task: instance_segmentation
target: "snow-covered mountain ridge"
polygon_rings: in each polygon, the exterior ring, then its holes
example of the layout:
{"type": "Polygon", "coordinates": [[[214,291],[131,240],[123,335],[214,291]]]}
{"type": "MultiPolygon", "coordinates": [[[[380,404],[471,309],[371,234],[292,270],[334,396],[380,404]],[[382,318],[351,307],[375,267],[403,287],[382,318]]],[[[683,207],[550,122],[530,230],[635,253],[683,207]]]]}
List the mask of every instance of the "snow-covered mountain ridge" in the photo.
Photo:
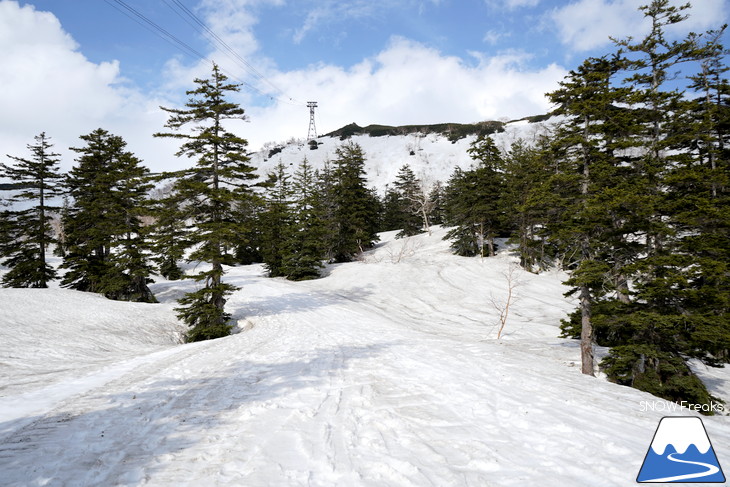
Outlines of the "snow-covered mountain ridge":
{"type": "MultiPolygon", "coordinates": [[[[454,140],[444,133],[434,132],[429,133],[415,132],[399,135],[372,136],[368,134],[355,134],[343,139],[336,130],[332,135],[322,136],[316,139],[318,143],[316,150],[311,150],[309,144],[303,140],[282,144],[269,146],[251,155],[251,163],[260,177],[272,172],[277,164],[282,163],[294,171],[305,157],[316,170],[322,168],[326,160],[333,160],[337,157],[335,152],[338,147],[347,142],[357,143],[362,147],[366,158],[365,169],[369,184],[383,193],[385,186],[392,183],[396,178],[398,170],[407,163],[420,179],[432,184],[438,181],[446,183],[456,167],[467,168],[473,163],[467,151],[471,143],[476,139],[477,135],[470,135],[454,140]]],[[[498,147],[506,152],[514,142],[521,139],[528,143],[534,142],[537,137],[545,133],[558,120],[554,118],[545,121],[532,122],[523,120],[503,124],[503,130],[491,135],[498,147]]]]}
{"type": "MultiPolygon", "coordinates": [[[[391,232],[359,262],[330,266],[324,279],[298,283],[265,277],[261,265],[229,268],[226,281],[242,288],[226,304],[244,332],[223,339],[187,345],[175,345],[174,300],[195,287],[193,281],[159,281],[152,287],[162,304],[152,305],[107,302],[95,296],[55,289],[41,291],[0,289],[0,343],[12,345],[0,348],[0,468],[3,486],[53,485],[440,486],[633,486],[663,411],[644,408],[642,402],[666,403],[642,392],[581,375],[577,342],[557,338],[559,322],[575,305],[564,295],[563,273],[549,272],[537,275],[515,269],[515,257],[505,250],[492,259],[464,258],[451,255],[442,230],[398,241],[391,232]],[[499,308],[504,302],[512,268],[515,295],[501,340],[496,339],[499,308]],[[106,356],[103,364],[83,359],[93,355],[106,356]]],[[[730,464],[730,427],[725,416],[703,418],[721,464],[730,464]]],[[[713,392],[722,395],[728,377],[713,376],[713,392]]],[[[695,415],[686,409],[671,415],[695,415]]]]}

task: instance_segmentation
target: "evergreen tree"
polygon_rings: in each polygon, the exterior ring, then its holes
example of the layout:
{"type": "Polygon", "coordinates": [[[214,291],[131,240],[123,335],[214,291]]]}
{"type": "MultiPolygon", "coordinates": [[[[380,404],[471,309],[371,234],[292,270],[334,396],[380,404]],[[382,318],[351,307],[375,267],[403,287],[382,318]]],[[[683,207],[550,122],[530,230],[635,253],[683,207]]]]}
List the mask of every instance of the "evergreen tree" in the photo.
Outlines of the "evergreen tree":
{"type": "Polygon", "coordinates": [[[396,238],[407,237],[420,233],[423,227],[428,224],[427,215],[422,219],[421,213],[423,209],[424,197],[420,183],[407,163],[400,169],[394,184],[394,188],[397,194],[398,210],[400,222],[400,226],[398,227],[401,231],[396,235],[396,238]]]}
{"type": "MultiPolygon", "coordinates": [[[[695,169],[700,167],[689,136],[693,125],[688,123],[685,91],[669,84],[674,69],[693,57],[691,37],[681,41],[667,41],[666,30],[688,17],[682,12],[690,6],[672,7],[667,0],[655,0],[640,9],[651,22],[651,32],[637,43],[631,39],[616,43],[628,52],[624,62],[632,75],[627,80],[633,88],[632,101],[638,124],[643,129],[636,138],[643,146],[641,156],[634,161],[635,180],[641,185],[636,193],[646,217],[633,233],[643,236],[643,247],[627,268],[634,282],[630,300],[600,318],[614,339],[609,357],[603,363],[610,378],[672,400],[686,400],[698,403],[709,403],[710,397],[702,383],[691,371],[684,358],[692,355],[712,363],[715,359],[710,351],[727,349],[727,332],[708,340],[713,332],[722,332],[727,310],[722,304],[707,314],[688,305],[705,287],[701,283],[709,277],[712,284],[704,290],[725,284],[716,272],[717,257],[709,257],[699,240],[705,242],[716,240],[702,236],[703,230],[690,223],[702,212],[701,220],[714,220],[705,229],[718,236],[715,230],[723,226],[721,212],[711,203],[712,183],[703,179],[695,169]],[[702,211],[687,210],[695,204],[710,203],[702,209],[709,210],[709,219],[702,211]]],[[[722,244],[709,254],[722,255],[722,244]]],[[[713,292],[704,297],[720,296],[713,292]]]]}
{"type": "Polygon", "coordinates": [[[458,255],[469,256],[478,255],[485,257],[485,252],[490,256],[495,255],[496,247],[494,240],[498,234],[506,229],[506,214],[502,199],[504,188],[504,176],[501,170],[503,162],[498,150],[489,136],[479,136],[471,145],[468,151],[478,166],[467,171],[456,170],[449,182],[449,186],[446,192],[446,204],[447,222],[456,227],[447,233],[445,239],[452,241],[452,248],[458,255]]]}
{"type": "Polygon", "coordinates": [[[72,169],[67,179],[67,187],[73,203],[64,216],[63,222],[67,251],[61,268],[69,269],[62,281],[62,285],[76,290],[100,293],[111,299],[150,302],[155,302],[155,298],[147,286],[152,269],[148,262],[148,247],[141,217],[148,213],[146,194],[151,187],[147,181],[149,171],[132,153],[125,150],[127,144],[121,137],[113,135],[102,129],[97,129],[91,133],[80,137],[87,145],[73,150],[79,154],[77,166],[72,169]]]}
{"type": "Polygon", "coordinates": [[[10,269],[3,277],[2,284],[7,287],[22,287],[47,288],[48,282],[57,278],[57,272],[46,262],[46,253],[50,245],[56,242],[50,225],[51,213],[56,212],[61,208],[49,204],[49,200],[62,194],[60,182],[62,177],[58,171],[59,155],[52,151],[52,145],[44,132],[35,137],[35,143],[27,146],[31,154],[31,159],[7,156],[16,163],[12,165],[0,164],[0,175],[11,180],[17,186],[17,193],[8,201],[28,207],[21,210],[7,210],[3,212],[0,242],[0,256],[7,259],[2,263],[10,269]]]}
{"type": "Polygon", "coordinates": [[[469,182],[469,174],[458,167],[456,167],[447,184],[445,194],[445,223],[455,227],[448,232],[445,238],[451,241],[451,249],[459,256],[474,256],[480,254],[479,238],[475,237],[473,224],[471,222],[471,212],[474,207],[470,206],[475,203],[475,196],[469,182]]]}
{"type": "Polygon", "coordinates": [[[337,158],[334,162],[335,168],[333,172],[334,180],[333,188],[334,212],[334,220],[337,226],[336,242],[333,251],[334,259],[339,262],[351,261],[356,255],[371,247],[378,239],[377,233],[379,210],[379,203],[376,195],[367,189],[364,169],[365,157],[361,147],[357,144],[349,142],[336,149],[337,158]]]}
{"type": "Polygon", "coordinates": [[[225,310],[226,297],[237,288],[221,280],[224,274],[223,264],[231,259],[228,250],[236,247],[247,229],[237,217],[238,205],[246,203],[251,193],[249,180],[255,178],[246,153],[247,141],[224,128],[225,120],[244,120],[244,110],[237,104],[229,101],[226,96],[239,91],[239,85],[227,83],[227,78],[215,64],[210,79],[194,79],[197,88],[186,92],[189,97],[184,109],[162,108],[171,115],[165,126],[174,132],[154,134],[159,137],[172,137],[183,141],[178,155],[197,159],[196,166],[182,173],[175,183],[174,189],[185,202],[186,218],[194,226],[186,240],[192,250],[188,259],[208,263],[210,267],[198,273],[194,279],[204,284],[201,289],[187,294],[179,301],[178,316],[191,327],[187,335],[188,342],[227,336],[230,332],[229,315],[225,310]],[[179,131],[186,126],[192,127],[187,134],[179,131]]]}
{"type": "MultiPolygon", "coordinates": [[[[558,107],[556,113],[567,116],[568,120],[558,132],[556,141],[566,168],[563,178],[569,189],[565,196],[566,206],[571,216],[554,222],[549,226],[551,238],[566,254],[572,256],[568,265],[574,271],[567,282],[579,296],[582,367],[583,374],[594,375],[593,345],[594,341],[592,316],[594,304],[609,288],[611,249],[619,246],[612,231],[611,213],[612,202],[607,200],[616,195],[613,186],[621,179],[611,144],[608,143],[617,101],[624,92],[612,89],[611,80],[618,70],[617,62],[603,58],[586,60],[577,71],[572,71],[561,84],[561,89],[547,95],[558,107]]],[[[631,194],[633,189],[622,185],[625,193],[631,194]]]]}
{"type": "Polygon", "coordinates": [[[155,201],[152,207],[155,220],[151,236],[156,263],[161,275],[169,280],[183,279],[184,274],[178,263],[183,259],[188,245],[186,238],[189,230],[186,223],[186,216],[184,208],[184,202],[178,193],[169,188],[168,193],[155,201]]]}
{"type": "Polygon", "coordinates": [[[445,188],[441,181],[436,181],[429,194],[430,210],[429,216],[432,224],[435,225],[443,225],[446,221],[445,198],[445,188]]]}
{"type": "MultiPolygon", "coordinates": [[[[704,36],[690,35],[683,41],[668,41],[665,35],[666,29],[685,20],[688,6],[672,7],[666,0],[655,0],[641,8],[652,27],[644,39],[618,41],[619,56],[588,61],[549,96],[570,119],[556,141],[566,181],[575,180],[565,193],[572,218],[544,225],[553,244],[572,255],[570,284],[580,295],[581,307],[564,326],[567,335],[585,337],[593,329],[597,343],[612,348],[601,364],[610,380],[637,388],[671,400],[706,403],[713,399],[685,359],[696,357],[713,366],[728,360],[730,335],[727,325],[730,217],[724,188],[727,180],[722,123],[724,56],[716,30],[704,36]],[[702,95],[693,101],[670,76],[679,64],[695,60],[702,72],[692,78],[692,89],[702,95]],[[616,88],[609,79],[623,70],[629,71],[623,88],[616,88]]],[[[583,362],[586,371],[591,361],[583,362]]]]}
{"type": "Polygon", "coordinates": [[[553,156],[547,140],[542,138],[536,146],[529,145],[520,140],[514,143],[505,159],[505,190],[503,198],[505,205],[508,209],[509,225],[513,230],[511,240],[518,244],[521,266],[532,272],[544,269],[551,265],[556,255],[548,238],[547,222],[560,218],[565,212],[561,210],[562,198],[559,193],[553,193],[554,164],[547,163],[553,156]]]}
{"type": "Polygon", "coordinates": [[[383,212],[381,219],[380,230],[385,232],[390,231],[400,230],[403,226],[402,210],[399,192],[393,185],[386,185],[384,195],[382,200],[383,212]]]}
{"type": "MultiPolygon", "coordinates": [[[[249,265],[255,263],[260,263],[265,260],[262,254],[263,242],[263,225],[262,221],[266,208],[266,202],[263,194],[255,193],[251,193],[234,205],[234,214],[233,219],[240,224],[239,234],[239,240],[234,249],[233,260],[237,263],[243,265],[249,265]]],[[[257,185],[264,187],[265,183],[257,185]]]]}
{"type": "Polygon", "coordinates": [[[727,81],[722,78],[728,70],[722,59],[728,53],[719,41],[725,28],[698,36],[691,35],[691,44],[696,47],[692,54],[698,59],[700,71],[691,80],[690,88],[700,95],[693,100],[686,96],[681,100],[681,105],[674,107],[675,119],[672,149],[681,155],[675,157],[664,179],[663,204],[667,221],[673,232],[668,243],[668,258],[659,263],[666,266],[663,287],[670,287],[674,300],[671,312],[682,321],[680,331],[688,332],[682,353],[701,359],[711,365],[717,365],[730,360],[730,327],[726,326],[730,305],[730,193],[727,186],[730,181],[730,169],[725,145],[727,136],[724,132],[729,118],[727,81]]]}
{"type": "Polygon", "coordinates": [[[324,209],[322,203],[322,199],[317,190],[315,174],[305,157],[294,176],[292,187],[294,194],[294,216],[286,252],[282,264],[283,272],[290,280],[304,280],[318,278],[327,252],[326,243],[326,228],[324,220],[324,209]]]}
{"type": "Polygon", "coordinates": [[[277,277],[286,275],[284,268],[284,259],[290,251],[290,239],[293,232],[293,221],[292,198],[293,194],[290,182],[290,177],[286,172],[283,162],[279,162],[275,169],[275,172],[269,175],[269,194],[266,200],[266,209],[261,216],[260,222],[262,235],[261,242],[261,253],[270,277],[277,277]]]}
{"type": "Polygon", "coordinates": [[[322,247],[324,251],[324,257],[326,262],[334,262],[338,246],[340,228],[337,218],[337,210],[338,198],[336,192],[336,186],[335,171],[330,161],[326,159],[321,170],[315,170],[314,175],[316,189],[313,194],[316,199],[316,207],[321,220],[322,230],[323,234],[321,240],[322,247]]]}

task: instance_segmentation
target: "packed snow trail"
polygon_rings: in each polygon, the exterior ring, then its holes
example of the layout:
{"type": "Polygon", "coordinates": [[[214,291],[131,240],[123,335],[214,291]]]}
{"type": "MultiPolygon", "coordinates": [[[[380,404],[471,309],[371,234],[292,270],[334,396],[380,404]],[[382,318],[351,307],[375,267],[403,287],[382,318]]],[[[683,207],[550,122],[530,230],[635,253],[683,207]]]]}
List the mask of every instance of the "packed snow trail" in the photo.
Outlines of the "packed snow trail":
{"type": "MultiPolygon", "coordinates": [[[[480,301],[468,292],[483,291],[480,282],[487,278],[487,289],[499,290],[500,260],[473,270],[475,261],[459,260],[428,247],[443,248],[438,236],[423,239],[423,255],[395,265],[380,261],[391,242],[371,254],[373,261],[335,267],[328,278],[303,284],[265,278],[258,266],[230,270],[228,279],[242,288],[227,303],[235,318],[253,325],[249,330],[223,339],[182,346],[148,355],[130,370],[104,369],[112,380],[56,403],[47,411],[0,429],[9,432],[0,437],[0,484],[12,486],[56,485],[253,486],[615,486],[632,485],[661,413],[639,412],[639,402],[652,396],[584,376],[570,364],[579,357],[574,342],[554,339],[557,323],[540,322],[533,302],[545,300],[541,312],[548,322],[569,307],[550,297],[552,277],[526,277],[508,340],[494,341],[489,336],[489,313],[475,308],[480,301]],[[416,292],[419,272],[426,290],[416,292]],[[432,279],[439,273],[445,277],[441,285],[432,279]],[[428,269],[418,259],[432,259],[428,269]]],[[[719,455],[730,450],[730,429],[722,418],[705,420],[719,455]]],[[[158,284],[159,295],[171,300],[193,283],[158,284]]]]}

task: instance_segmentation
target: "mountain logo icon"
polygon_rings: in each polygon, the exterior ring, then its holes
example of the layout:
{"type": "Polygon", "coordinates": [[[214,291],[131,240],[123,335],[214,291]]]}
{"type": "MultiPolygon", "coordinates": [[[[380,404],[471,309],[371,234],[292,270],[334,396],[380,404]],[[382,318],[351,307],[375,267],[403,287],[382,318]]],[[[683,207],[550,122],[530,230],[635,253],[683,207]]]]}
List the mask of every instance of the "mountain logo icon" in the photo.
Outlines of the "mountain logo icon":
{"type": "Polygon", "coordinates": [[[696,483],[724,483],[726,479],[701,419],[697,417],[665,417],[661,419],[636,480],[639,483],[668,483],[673,482],[696,483]]]}

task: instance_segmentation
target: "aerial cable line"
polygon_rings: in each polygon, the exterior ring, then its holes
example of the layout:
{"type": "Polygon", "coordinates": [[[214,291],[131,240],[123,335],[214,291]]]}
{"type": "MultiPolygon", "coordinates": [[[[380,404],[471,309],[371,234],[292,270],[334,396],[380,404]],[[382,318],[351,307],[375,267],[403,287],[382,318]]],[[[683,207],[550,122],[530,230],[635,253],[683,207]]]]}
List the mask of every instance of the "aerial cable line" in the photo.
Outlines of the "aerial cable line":
{"type": "Polygon", "coordinates": [[[205,56],[163,28],[146,17],[134,8],[127,4],[121,0],[114,0],[112,1],[126,10],[123,10],[115,5],[109,0],[104,1],[136,22],[164,39],[174,46],[176,46],[187,54],[197,58],[205,59],[205,56]]]}
{"type": "Polygon", "coordinates": [[[194,13],[189,9],[179,0],[164,0],[164,2],[184,20],[201,34],[206,37],[213,47],[218,47],[231,59],[255,78],[267,84],[282,96],[296,104],[304,106],[304,103],[296,100],[288,95],[254,67],[254,66],[241,56],[227,43],[211,29],[194,13]]]}
{"type": "Polygon", "coordinates": [[[191,11],[179,0],[163,0],[170,6],[169,1],[173,2],[187,17],[189,17],[195,25],[190,24],[203,35],[207,35],[209,42],[211,38],[219,44],[226,52],[230,54],[237,63],[255,77],[265,82],[275,90],[285,96],[287,95],[263,75],[252,65],[242,57],[228,44],[202,21],[198,16],[191,11]],[[194,26],[196,25],[203,29],[203,31],[194,26]]]}
{"type": "MultiPolygon", "coordinates": [[[[186,43],[159,25],[148,18],[133,7],[129,5],[122,0],[105,0],[105,2],[134,21],[148,30],[154,33],[182,51],[189,56],[214,64],[214,62],[186,43]],[[117,6],[118,5],[124,8],[123,9],[117,6]]],[[[249,83],[222,69],[225,72],[232,78],[248,88],[267,98],[285,103],[294,104],[289,101],[280,99],[262,91],[249,83]]]]}

